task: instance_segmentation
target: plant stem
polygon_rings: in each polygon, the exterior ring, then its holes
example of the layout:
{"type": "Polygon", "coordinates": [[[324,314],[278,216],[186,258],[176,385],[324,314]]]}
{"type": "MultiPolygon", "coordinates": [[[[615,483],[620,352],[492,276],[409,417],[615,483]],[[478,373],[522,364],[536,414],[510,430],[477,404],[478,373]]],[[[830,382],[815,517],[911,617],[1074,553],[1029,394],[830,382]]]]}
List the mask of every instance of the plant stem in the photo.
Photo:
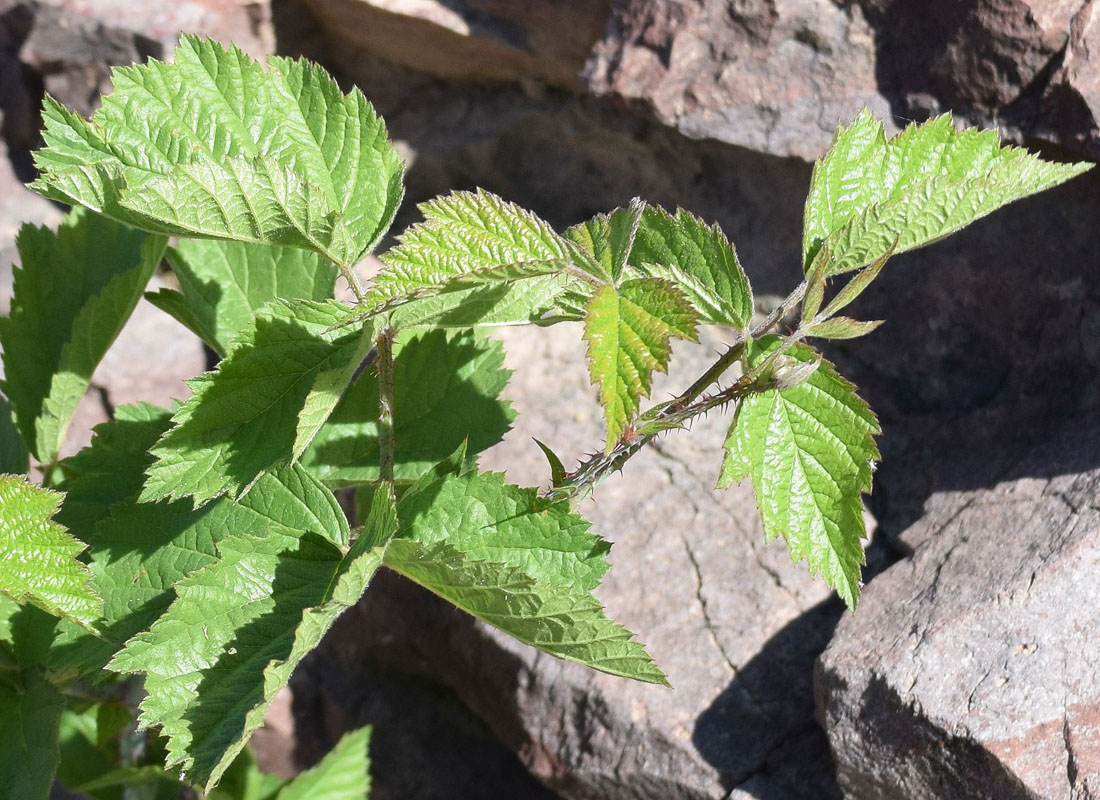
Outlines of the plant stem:
{"type": "Polygon", "coordinates": [[[639,429],[633,438],[624,438],[609,454],[597,453],[580,464],[577,469],[567,475],[563,483],[552,488],[548,494],[551,500],[585,496],[601,481],[613,472],[621,470],[627,461],[664,431],[681,426],[711,409],[734,402],[762,388],[755,385],[757,380],[778,357],[803,337],[802,331],[796,331],[763,362],[744,374],[732,385],[712,396],[700,399],[708,388],[717,382],[744,354],[747,340],[762,336],[771,330],[800,303],[807,289],[807,284],[804,280],[757,326],[735,343],[680,395],[648,410],[639,416],[639,429]]]}
{"type": "Polygon", "coordinates": [[[393,355],[394,330],[387,325],[377,337],[377,369],[379,380],[379,429],[380,479],[383,483],[392,486],[394,479],[394,454],[395,444],[394,440],[393,401],[394,394],[393,355]]]}
{"type": "Polygon", "coordinates": [[[361,304],[365,297],[364,291],[353,271],[352,267],[346,264],[341,263],[337,263],[338,268],[342,275],[345,279],[356,298],[357,304],[361,304]]]}

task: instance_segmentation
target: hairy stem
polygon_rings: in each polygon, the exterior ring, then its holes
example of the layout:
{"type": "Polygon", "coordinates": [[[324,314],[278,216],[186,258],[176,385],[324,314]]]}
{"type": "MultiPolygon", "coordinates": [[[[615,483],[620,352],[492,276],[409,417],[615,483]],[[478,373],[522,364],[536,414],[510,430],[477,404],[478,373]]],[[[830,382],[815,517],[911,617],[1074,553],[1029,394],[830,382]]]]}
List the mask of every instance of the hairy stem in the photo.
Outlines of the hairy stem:
{"type": "Polygon", "coordinates": [[[392,486],[394,478],[394,440],[393,403],[394,389],[393,366],[393,350],[394,330],[387,326],[377,338],[377,369],[379,380],[379,428],[380,480],[384,483],[392,486]]]}
{"type": "Polygon", "coordinates": [[[336,263],[341,274],[345,279],[348,284],[350,289],[355,296],[357,304],[361,304],[365,298],[365,294],[363,289],[354,273],[353,269],[348,265],[341,263],[336,263]]]}
{"type": "Polygon", "coordinates": [[[548,495],[552,500],[586,496],[601,481],[613,472],[621,470],[628,460],[662,433],[676,427],[681,427],[707,411],[739,400],[747,395],[771,387],[757,385],[758,381],[786,350],[802,339],[804,335],[800,329],[791,335],[759,365],[748,371],[729,387],[709,397],[703,397],[706,390],[719,381],[726,372],[743,357],[747,341],[764,335],[770,331],[800,303],[808,288],[804,280],[764,320],[734,344],[682,393],[671,400],[657,405],[640,415],[638,429],[618,443],[610,453],[597,453],[583,462],[560,483],[551,489],[548,495]]]}

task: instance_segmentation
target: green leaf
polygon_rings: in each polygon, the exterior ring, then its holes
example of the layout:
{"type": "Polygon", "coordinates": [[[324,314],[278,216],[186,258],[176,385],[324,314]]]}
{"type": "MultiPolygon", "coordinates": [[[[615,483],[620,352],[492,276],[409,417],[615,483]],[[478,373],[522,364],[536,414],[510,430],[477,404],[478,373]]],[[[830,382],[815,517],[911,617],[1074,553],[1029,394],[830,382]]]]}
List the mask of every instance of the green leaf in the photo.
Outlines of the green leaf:
{"type": "Polygon", "coordinates": [[[279,298],[324,301],[332,298],[338,270],[333,263],[315,253],[295,248],[225,241],[199,240],[182,240],[177,247],[168,249],[167,258],[180,282],[182,293],[166,289],[146,297],[194,332],[223,358],[229,352],[231,342],[241,332],[253,325],[258,311],[268,302],[279,298]]]}
{"type": "Polygon", "coordinates": [[[30,602],[53,615],[67,617],[85,625],[91,625],[100,615],[102,603],[90,587],[88,569],[76,559],[85,546],[52,520],[63,496],[30,483],[22,476],[0,475],[0,550],[5,556],[0,562],[0,591],[21,603],[30,602]]]}
{"type": "Polygon", "coordinates": [[[17,424],[31,451],[42,464],[53,462],[77,405],[90,381],[93,371],[128,319],[166,246],[165,237],[151,236],[78,209],[65,216],[57,233],[31,225],[22,227],[17,239],[22,266],[16,269],[10,318],[0,320],[0,339],[6,376],[4,389],[15,410],[17,424]]]}
{"type": "Polygon", "coordinates": [[[701,322],[725,325],[744,331],[754,313],[752,292],[734,248],[716,224],[709,226],[687,211],[679,209],[674,216],[660,208],[646,207],[641,219],[629,258],[629,264],[642,274],[669,280],[683,292],[697,312],[701,322]]]}
{"type": "Polygon", "coordinates": [[[389,312],[392,326],[400,331],[415,328],[459,328],[515,326],[542,322],[544,314],[556,309],[557,303],[573,279],[562,272],[489,284],[470,286],[460,279],[453,279],[450,283],[422,291],[407,302],[401,302],[389,312]]]}
{"type": "Polygon", "coordinates": [[[157,460],[149,469],[142,500],[193,496],[199,505],[225,492],[240,497],[264,471],[299,458],[335,406],[372,341],[373,328],[345,325],[353,312],[338,302],[277,301],[263,307],[252,326],[235,341],[232,350],[215,371],[188,382],[195,394],[172,416],[174,425],[151,451],[157,460]]]}
{"type": "Polygon", "coordinates": [[[634,198],[627,207],[618,209],[608,215],[598,215],[587,221],[574,226],[565,232],[565,237],[579,245],[593,256],[613,283],[619,282],[622,271],[631,255],[642,218],[645,205],[639,198],[634,198]]]}
{"type": "Polygon", "coordinates": [[[317,66],[280,57],[269,57],[266,70],[236,47],[225,48],[212,41],[184,35],[170,64],[152,60],[144,65],[113,69],[113,90],[89,122],[69,112],[47,97],[43,113],[46,148],[34,154],[41,176],[32,186],[51,198],[85,206],[136,227],[184,236],[295,246],[312,250],[343,266],[352,266],[377,243],[391,222],[401,197],[402,162],[387,138],[384,124],[358,89],[344,96],[335,81],[317,66]]]}
{"type": "Polygon", "coordinates": [[[122,702],[95,703],[84,710],[67,709],[61,716],[59,737],[60,763],[56,779],[70,790],[90,784],[98,788],[83,791],[98,800],[124,800],[122,786],[103,786],[104,779],[115,771],[119,756],[116,737],[122,727],[132,722],[132,717],[122,702]]]}
{"type": "MultiPolygon", "coordinates": [[[[724,488],[751,475],[766,537],[784,536],[794,562],[806,557],[812,574],[820,574],[854,609],[860,589],[860,567],[865,561],[860,541],[865,535],[861,495],[871,489],[872,472],[879,453],[873,437],[881,432],[876,417],[850,384],[838,375],[832,365],[824,360],[803,384],[790,389],[768,391],[742,398],[725,444],[727,452],[718,485],[724,488]]],[[[800,345],[786,352],[789,357],[808,364],[820,358],[812,348],[800,345]]],[[[751,360],[756,364],[780,343],[776,336],[760,342],[751,360]]]]}
{"type": "Polygon", "coordinates": [[[1092,167],[1089,163],[1065,164],[1047,162],[1019,148],[1001,147],[995,131],[956,130],[949,114],[920,125],[912,125],[888,142],[882,124],[864,109],[849,127],[839,126],[828,154],[815,165],[805,212],[803,259],[806,270],[823,244],[828,243],[833,261],[828,270],[833,275],[872,263],[891,251],[900,253],[934,242],[1008,203],[1062,183],[1092,167]]]}
{"type": "Polygon", "coordinates": [[[523,642],[558,657],[578,662],[607,673],[668,686],[667,678],[629,631],[607,618],[600,603],[593,595],[554,583],[539,583],[517,567],[474,559],[444,542],[426,545],[409,539],[394,538],[385,550],[385,564],[465,611],[523,642]]]}
{"type": "MultiPolygon", "coordinates": [[[[412,226],[399,236],[399,244],[382,255],[384,267],[378,274],[367,296],[366,306],[380,305],[395,298],[414,295],[428,288],[444,285],[459,277],[503,266],[535,264],[550,262],[555,266],[569,264],[573,248],[545,222],[527,210],[483,190],[472,192],[460,191],[436,198],[418,206],[426,221],[412,226]]],[[[515,272],[488,273],[489,279],[505,280],[514,277],[515,272]]]]}
{"type": "Polygon", "coordinates": [[[217,787],[206,796],[206,800],[273,800],[284,785],[284,781],[276,775],[266,774],[261,771],[250,748],[246,746],[237,756],[225,771],[217,787]]]}
{"type": "Polygon", "coordinates": [[[593,382],[599,384],[601,404],[604,408],[607,426],[607,451],[612,450],[639,407],[640,398],[649,395],[652,371],[666,371],[671,351],[670,340],[675,337],[696,341],[696,313],[674,285],[661,279],[646,278],[628,281],[619,287],[604,286],[595,293],[588,303],[584,336],[588,344],[589,371],[593,382]]]}
{"type": "MultiPolygon", "coordinates": [[[[401,481],[413,481],[466,440],[471,460],[480,452],[501,441],[515,415],[508,403],[497,399],[511,373],[503,368],[503,349],[497,341],[476,338],[468,332],[450,336],[441,331],[433,331],[400,341],[396,349],[394,370],[395,478],[401,481]]],[[[378,425],[379,408],[378,380],[373,371],[367,371],[349,388],[301,461],[331,488],[364,484],[379,480],[378,425]]]]}
{"type": "Polygon", "coordinates": [[[608,569],[607,555],[611,545],[590,531],[587,520],[571,512],[566,502],[554,503],[539,496],[536,490],[507,484],[500,473],[470,474],[447,476],[403,497],[398,507],[399,525],[397,536],[427,545],[444,541],[465,557],[517,567],[541,584],[553,584],[584,591],[594,590],[608,569]]]}
{"type": "Polygon", "coordinates": [[[334,748],[314,767],[302,773],[289,782],[277,796],[277,800],[366,800],[370,791],[369,760],[370,727],[364,727],[344,735],[334,748]]]}
{"type": "Polygon", "coordinates": [[[222,497],[196,510],[187,501],[136,503],[143,471],[150,458],[144,451],[169,425],[168,411],[144,404],[117,408],[115,421],[98,426],[91,446],[69,461],[82,469],[63,485],[70,489],[58,518],[75,521],[86,538],[93,589],[105,600],[99,637],[61,634],[52,654],[51,666],[71,666],[93,676],[129,637],[148,627],[174,600],[172,588],[179,580],[217,560],[217,543],[230,535],[264,537],[271,529],[314,530],[331,537],[334,544],[345,547],[351,536],[345,516],[331,493],[299,466],[274,470],[262,476],[238,503],[222,497]],[[106,496],[96,491],[99,485],[110,488],[106,496]]]}
{"type": "Polygon", "coordinates": [[[28,452],[22,436],[16,425],[13,410],[6,398],[0,395],[0,473],[15,474],[27,473],[29,467],[28,452]]]}
{"type": "Polygon", "coordinates": [[[853,319],[848,317],[839,316],[811,325],[806,329],[807,335],[818,338],[835,340],[859,338],[875,330],[882,324],[883,320],[863,321],[853,319]]]}
{"type": "Polygon", "coordinates": [[[382,548],[360,545],[364,539],[386,540],[397,522],[387,493],[378,493],[366,530],[345,554],[328,539],[311,531],[272,530],[264,537],[230,536],[218,543],[218,560],[176,584],[176,600],[148,631],[131,639],[108,667],[122,673],[144,673],[147,697],[142,704],[141,726],[160,726],[167,740],[167,767],[181,766],[181,777],[211,788],[247,742],[248,736],[262,724],[265,711],[303,656],[316,646],[336,618],[359,599],[382,559],[382,548]]]}
{"type": "Polygon", "coordinates": [[[22,800],[47,800],[59,759],[58,740],[59,723],[65,700],[56,689],[36,672],[26,671],[17,682],[0,681],[0,793],[0,797],[22,800]]]}

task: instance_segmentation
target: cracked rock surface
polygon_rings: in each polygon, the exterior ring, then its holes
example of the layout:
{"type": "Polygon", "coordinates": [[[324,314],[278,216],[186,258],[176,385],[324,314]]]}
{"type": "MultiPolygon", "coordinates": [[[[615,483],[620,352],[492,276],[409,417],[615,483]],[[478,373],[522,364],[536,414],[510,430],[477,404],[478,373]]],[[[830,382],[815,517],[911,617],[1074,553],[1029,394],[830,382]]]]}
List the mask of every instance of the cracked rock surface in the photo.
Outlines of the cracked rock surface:
{"type": "Polygon", "coordinates": [[[974,491],[933,495],[923,518],[901,537],[916,548],[912,559],[895,565],[869,585],[857,614],[845,616],[819,663],[816,677],[819,719],[828,728],[840,782],[847,796],[864,800],[973,798],[977,800],[1083,800],[1100,797],[1100,654],[1096,640],[1100,625],[1100,465],[1100,428],[1094,417],[1077,422],[1023,459],[1016,455],[1016,473],[1026,476],[974,491]]]}

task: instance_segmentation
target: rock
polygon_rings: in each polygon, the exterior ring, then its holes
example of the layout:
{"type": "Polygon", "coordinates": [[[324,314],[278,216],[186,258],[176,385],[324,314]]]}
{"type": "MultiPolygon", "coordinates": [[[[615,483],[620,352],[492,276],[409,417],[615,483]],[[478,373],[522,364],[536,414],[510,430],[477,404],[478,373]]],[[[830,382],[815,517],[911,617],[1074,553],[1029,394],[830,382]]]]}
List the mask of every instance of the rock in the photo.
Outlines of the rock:
{"type": "Polygon", "coordinates": [[[1100,487],[1100,428],[1093,417],[1079,420],[1025,458],[1016,457],[1018,478],[982,490],[934,495],[923,518],[902,537],[916,550],[912,559],[896,564],[870,584],[857,613],[845,617],[819,663],[815,679],[819,718],[827,729],[846,797],[872,800],[901,797],[923,800],[938,798],[1083,800],[1100,796],[1100,648],[1095,640],[1100,627],[1100,570],[1100,508],[1095,504],[1100,487]]]}
{"type": "Polygon", "coordinates": [[[1038,137],[1079,150],[1094,158],[1100,157],[1100,140],[1097,136],[1095,58],[1089,70],[1089,45],[1096,10],[1093,0],[938,0],[917,4],[900,0],[856,0],[874,28],[879,89],[891,100],[894,112],[905,118],[921,119],[948,110],[970,123],[1000,128],[1003,134],[1022,142],[1038,137]]]}
{"type": "Polygon", "coordinates": [[[263,58],[274,50],[274,39],[270,19],[270,8],[267,0],[184,0],[167,4],[154,15],[141,5],[125,0],[36,0],[29,4],[33,9],[33,24],[20,53],[21,60],[40,75],[46,91],[65,105],[87,116],[97,107],[99,96],[110,89],[110,67],[170,56],[181,33],[195,33],[234,43],[253,56],[263,58]]]}
{"type": "MultiPolygon", "coordinates": [[[[371,586],[364,601],[339,621],[326,643],[349,674],[371,675],[368,665],[383,664],[394,672],[424,676],[453,690],[540,780],[561,796],[571,798],[724,798],[737,787],[792,799],[837,797],[825,740],[812,719],[811,664],[825,644],[841,609],[825,585],[791,562],[782,544],[765,545],[748,484],[720,494],[712,489],[726,420],[715,414],[687,434],[671,436],[627,465],[626,476],[606,482],[583,509],[600,532],[615,540],[611,571],[599,592],[611,615],[639,634],[676,689],[636,684],[545,656],[476,621],[406,581],[387,575],[371,586]]],[[[506,333],[507,362],[517,370],[509,394],[521,416],[503,445],[484,456],[483,469],[506,467],[510,481],[533,485],[547,480],[548,470],[529,438],[535,435],[569,459],[600,444],[601,420],[584,368],[584,348],[577,325],[516,330],[506,333]]],[[[693,353],[685,348],[673,359],[674,377],[654,390],[656,397],[696,376],[714,358],[717,339],[712,336],[693,353]]],[[[334,695],[349,709],[346,694],[334,695]]],[[[295,687],[297,699],[310,689],[295,687]]]]}
{"type": "Polygon", "coordinates": [[[609,0],[540,0],[519,4],[498,0],[470,0],[458,3],[435,0],[302,0],[320,22],[332,44],[342,50],[363,50],[378,58],[434,76],[463,81],[534,81],[571,89],[580,89],[579,75],[592,44],[600,37],[608,12],[609,0]]]}
{"type": "Polygon", "coordinates": [[[858,5],[841,6],[830,0],[621,0],[615,3],[607,36],[596,46],[585,73],[588,89],[598,96],[611,96],[694,138],[709,138],[774,155],[815,159],[827,148],[838,121],[851,118],[865,104],[883,118],[890,110],[877,87],[874,39],[858,5]]]}

